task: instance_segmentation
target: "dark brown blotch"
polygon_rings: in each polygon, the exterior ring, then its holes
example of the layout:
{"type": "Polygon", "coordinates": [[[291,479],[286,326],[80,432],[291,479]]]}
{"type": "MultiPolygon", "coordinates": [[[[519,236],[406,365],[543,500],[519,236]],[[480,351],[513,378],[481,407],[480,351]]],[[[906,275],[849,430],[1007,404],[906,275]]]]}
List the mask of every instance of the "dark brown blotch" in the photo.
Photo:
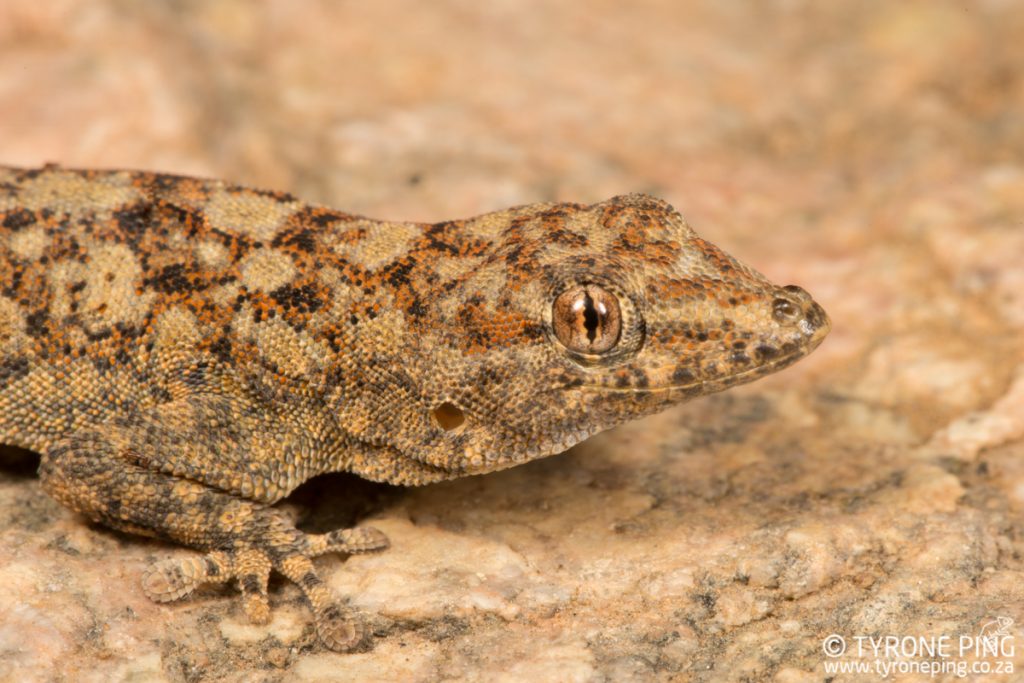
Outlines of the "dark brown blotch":
{"type": "Polygon", "coordinates": [[[301,315],[310,314],[321,308],[324,304],[317,287],[311,284],[305,284],[300,286],[284,285],[270,293],[270,297],[286,311],[294,312],[301,315]]]}
{"type": "Polygon", "coordinates": [[[36,222],[36,215],[32,212],[26,209],[16,209],[4,215],[2,223],[3,228],[13,232],[23,229],[32,225],[36,222]]]}
{"type": "Polygon", "coordinates": [[[134,242],[153,225],[153,205],[147,202],[129,206],[114,212],[112,216],[120,231],[120,237],[125,241],[134,242]]]}
{"type": "Polygon", "coordinates": [[[671,376],[671,383],[674,385],[688,385],[693,383],[696,379],[694,372],[689,367],[681,366],[677,366],[674,370],[671,376]]]}

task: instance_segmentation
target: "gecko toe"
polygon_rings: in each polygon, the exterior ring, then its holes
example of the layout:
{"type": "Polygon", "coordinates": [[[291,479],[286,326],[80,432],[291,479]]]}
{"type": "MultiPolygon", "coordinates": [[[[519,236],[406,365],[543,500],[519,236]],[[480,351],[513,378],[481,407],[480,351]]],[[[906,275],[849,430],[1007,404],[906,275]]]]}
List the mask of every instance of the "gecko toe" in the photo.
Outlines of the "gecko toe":
{"type": "Polygon", "coordinates": [[[243,598],[244,610],[250,623],[257,625],[264,625],[270,622],[271,618],[271,613],[268,598],[265,593],[252,593],[245,594],[243,598]]]}
{"type": "Polygon", "coordinates": [[[183,566],[187,562],[173,560],[166,560],[151,565],[143,575],[142,582],[143,592],[153,601],[159,603],[172,602],[185,597],[195,589],[197,582],[183,572],[183,566]]]}
{"type": "Polygon", "coordinates": [[[224,553],[211,553],[204,557],[192,557],[181,559],[168,559],[153,564],[147,569],[142,578],[143,592],[154,602],[162,603],[176,601],[189,595],[200,585],[207,583],[222,583],[230,578],[230,562],[224,553]]]}
{"type": "Polygon", "coordinates": [[[316,616],[316,630],[321,640],[326,647],[334,651],[348,651],[358,646],[364,638],[364,629],[362,623],[356,619],[346,616],[343,610],[335,603],[322,610],[318,610],[316,616]]]}
{"type": "Polygon", "coordinates": [[[357,527],[353,528],[336,530],[325,534],[313,535],[308,535],[307,540],[310,556],[317,556],[330,553],[357,554],[387,549],[391,544],[384,533],[373,527],[357,527]]]}
{"type": "Polygon", "coordinates": [[[268,585],[272,564],[267,554],[261,550],[249,549],[238,553],[234,563],[239,588],[242,594],[244,609],[249,621],[254,624],[265,624],[269,622],[271,617],[268,596],[268,585]]]}
{"type": "Polygon", "coordinates": [[[363,638],[363,630],[361,624],[357,619],[347,616],[345,611],[337,603],[334,597],[317,574],[309,556],[297,554],[283,559],[275,568],[296,584],[304,594],[314,613],[316,629],[323,643],[332,650],[343,651],[356,647],[363,638]]]}

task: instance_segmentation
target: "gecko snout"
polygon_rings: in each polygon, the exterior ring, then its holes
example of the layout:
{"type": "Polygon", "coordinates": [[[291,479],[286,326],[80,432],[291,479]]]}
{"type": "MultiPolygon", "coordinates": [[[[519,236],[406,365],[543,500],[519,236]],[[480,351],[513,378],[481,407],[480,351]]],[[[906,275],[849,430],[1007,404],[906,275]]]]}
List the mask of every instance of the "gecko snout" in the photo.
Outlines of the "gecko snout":
{"type": "Polygon", "coordinates": [[[778,290],[772,302],[772,314],[775,320],[781,324],[796,327],[808,340],[812,346],[816,346],[827,335],[831,328],[830,320],[822,307],[801,287],[794,285],[787,285],[778,290]]]}

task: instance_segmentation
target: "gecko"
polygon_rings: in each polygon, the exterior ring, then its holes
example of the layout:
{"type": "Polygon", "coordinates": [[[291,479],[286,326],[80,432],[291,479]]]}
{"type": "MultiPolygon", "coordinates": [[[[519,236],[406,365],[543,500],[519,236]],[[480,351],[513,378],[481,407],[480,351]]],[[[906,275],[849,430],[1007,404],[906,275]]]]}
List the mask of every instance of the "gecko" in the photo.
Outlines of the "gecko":
{"type": "Polygon", "coordinates": [[[596,204],[540,203],[439,223],[380,221],[302,202],[288,193],[253,189],[228,182],[149,172],[68,169],[49,165],[34,169],[0,167],[0,442],[40,453],[40,485],[53,499],[95,523],[196,548],[195,557],[159,560],[141,575],[142,590],[157,603],[181,599],[203,584],[236,583],[247,619],[258,624],[269,621],[268,577],[275,571],[298,585],[312,611],[317,636],[329,650],[349,651],[365,639],[361,618],[328,590],[312,560],[319,555],[384,550],[389,540],[368,525],[317,534],[302,533],[275,504],[315,474],[340,471],[391,484],[417,485],[490,472],[561,452],[605,429],[785,368],[817,348],[831,327],[824,309],[800,286],[778,286],[699,236],[670,204],[645,194],[626,194],[596,204]]]}

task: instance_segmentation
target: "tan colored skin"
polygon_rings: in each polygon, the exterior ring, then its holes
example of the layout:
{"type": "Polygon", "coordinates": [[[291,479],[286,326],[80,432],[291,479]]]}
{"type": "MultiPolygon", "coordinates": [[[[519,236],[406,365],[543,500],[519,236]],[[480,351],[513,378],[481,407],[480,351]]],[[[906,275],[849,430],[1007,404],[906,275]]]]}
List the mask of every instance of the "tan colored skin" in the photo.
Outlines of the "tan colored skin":
{"type": "Polygon", "coordinates": [[[328,552],[363,552],[387,547],[383,534],[367,527],[314,536],[301,533],[271,505],[316,473],[346,470],[380,482],[421,484],[499,469],[564,450],[600,430],[786,367],[814,349],[830,329],[825,312],[798,287],[780,288],[695,235],[678,213],[664,202],[644,195],[619,196],[596,205],[537,204],[440,224],[385,223],[304,204],[287,195],[204,180],[148,173],[46,169],[0,169],[0,441],[42,452],[40,472],[44,489],[68,507],[114,528],[166,538],[209,552],[203,559],[157,563],[142,580],[148,596],[161,601],[179,599],[201,583],[237,580],[252,621],[268,620],[267,578],[274,569],[300,585],[314,609],[319,635],[332,650],[353,648],[363,636],[358,620],[345,614],[320,581],[309,558],[328,552]]]}

